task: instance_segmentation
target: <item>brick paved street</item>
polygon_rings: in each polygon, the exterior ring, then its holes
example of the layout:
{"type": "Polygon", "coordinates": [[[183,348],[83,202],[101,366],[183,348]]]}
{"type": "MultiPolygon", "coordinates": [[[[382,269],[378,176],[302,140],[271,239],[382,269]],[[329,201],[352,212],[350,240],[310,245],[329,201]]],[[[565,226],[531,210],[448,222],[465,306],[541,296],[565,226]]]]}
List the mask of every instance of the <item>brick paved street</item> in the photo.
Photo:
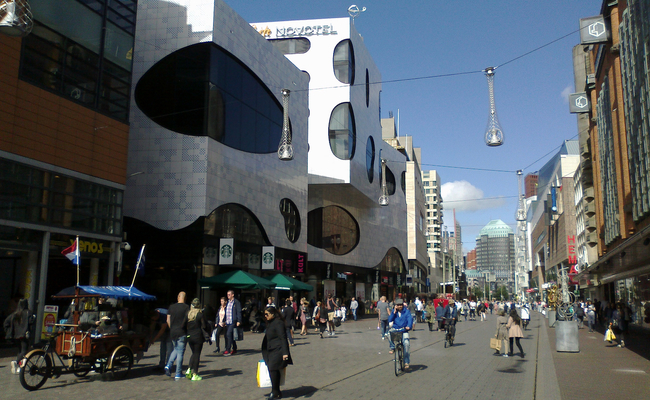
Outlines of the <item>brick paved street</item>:
{"type": "MultiPolygon", "coordinates": [[[[535,313],[522,342],[527,358],[494,356],[488,345],[495,328],[495,316],[490,316],[487,322],[463,322],[459,324],[454,347],[444,349],[441,332],[428,332],[425,324],[418,324],[411,340],[411,371],[399,377],[394,376],[392,356],[388,354],[388,342],[380,340],[375,319],[344,323],[335,337],[321,339],[314,332],[307,337],[297,336],[292,355],[295,365],[288,368],[283,398],[338,399],[533,399],[616,399],[615,393],[623,387],[630,393],[629,399],[648,398],[650,394],[650,362],[627,349],[605,347],[600,334],[588,334],[586,328],[580,331],[581,353],[556,353],[554,349],[554,333],[539,314],[535,313]]],[[[255,375],[262,335],[247,333],[237,355],[230,357],[212,355],[213,347],[204,347],[201,370],[202,382],[174,381],[150,369],[157,361],[157,346],[152,347],[145,358],[135,366],[128,380],[112,382],[101,381],[98,376],[83,380],[67,374],[56,380],[49,380],[41,390],[29,393],[22,388],[17,376],[9,374],[9,358],[1,359],[0,386],[4,390],[2,398],[19,399],[83,398],[104,399],[163,398],[203,397],[237,399],[262,399],[270,390],[256,388],[255,375]]],[[[189,348],[184,359],[189,360],[189,348]]]]}

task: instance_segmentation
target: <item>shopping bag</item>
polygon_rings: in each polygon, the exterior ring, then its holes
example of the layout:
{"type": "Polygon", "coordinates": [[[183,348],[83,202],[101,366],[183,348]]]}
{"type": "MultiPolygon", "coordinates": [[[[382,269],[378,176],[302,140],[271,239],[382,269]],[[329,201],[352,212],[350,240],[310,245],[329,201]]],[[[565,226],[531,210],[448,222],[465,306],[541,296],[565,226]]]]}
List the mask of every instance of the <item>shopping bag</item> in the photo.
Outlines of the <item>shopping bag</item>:
{"type": "Polygon", "coordinates": [[[244,334],[243,329],[242,327],[238,327],[234,329],[233,334],[233,340],[236,341],[243,341],[244,339],[244,334]]]}
{"type": "Polygon", "coordinates": [[[263,388],[267,388],[272,386],[268,369],[264,361],[260,360],[257,367],[257,383],[258,387],[263,388]]]}
{"type": "Polygon", "coordinates": [[[213,343],[217,342],[217,330],[216,328],[212,331],[211,340],[213,343]]]}
{"type": "Polygon", "coordinates": [[[501,350],[501,342],[503,341],[496,339],[498,338],[490,338],[490,348],[499,351],[501,350]]]}
{"type": "Polygon", "coordinates": [[[608,341],[610,342],[616,339],[616,337],[611,329],[608,329],[606,332],[605,336],[604,341],[608,341]]]}

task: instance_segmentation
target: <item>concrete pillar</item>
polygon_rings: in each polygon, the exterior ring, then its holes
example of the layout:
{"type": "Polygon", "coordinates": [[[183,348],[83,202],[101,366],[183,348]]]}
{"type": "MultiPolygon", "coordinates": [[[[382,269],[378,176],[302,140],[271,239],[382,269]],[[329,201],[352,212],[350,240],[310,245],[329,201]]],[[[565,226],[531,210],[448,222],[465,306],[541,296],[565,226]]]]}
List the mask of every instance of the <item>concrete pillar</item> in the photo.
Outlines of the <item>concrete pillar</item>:
{"type": "Polygon", "coordinates": [[[556,352],[579,352],[579,345],[578,326],[576,321],[555,321],[556,333],[556,352]]]}
{"type": "Polygon", "coordinates": [[[25,253],[21,260],[21,270],[24,271],[24,276],[22,273],[22,283],[21,287],[24,298],[28,299],[30,309],[35,310],[37,299],[37,276],[38,256],[38,252],[34,251],[30,251],[25,253]]]}
{"type": "Polygon", "coordinates": [[[50,232],[44,232],[43,234],[40,264],[40,274],[38,284],[38,299],[35,308],[37,318],[36,323],[36,330],[35,339],[40,340],[42,329],[44,313],[45,298],[47,282],[47,278],[49,261],[50,232]]]}
{"type": "Polygon", "coordinates": [[[98,286],[99,274],[99,259],[93,257],[90,261],[90,270],[89,285],[92,286],[98,286]]]}

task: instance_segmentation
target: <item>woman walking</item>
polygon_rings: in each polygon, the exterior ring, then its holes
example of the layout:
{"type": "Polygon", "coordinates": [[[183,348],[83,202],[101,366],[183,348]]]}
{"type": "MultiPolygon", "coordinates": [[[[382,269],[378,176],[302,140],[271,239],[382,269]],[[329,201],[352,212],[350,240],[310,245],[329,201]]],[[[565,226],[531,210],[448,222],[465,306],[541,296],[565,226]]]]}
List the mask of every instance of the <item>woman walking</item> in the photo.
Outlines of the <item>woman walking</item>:
{"type": "Polygon", "coordinates": [[[309,305],[305,298],[301,298],[300,313],[300,320],[302,325],[300,335],[307,335],[307,321],[311,318],[309,312],[309,305]]]}
{"type": "Polygon", "coordinates": [[[285,302],[285,307],[282,308],[281,312],[285,327],[286,331],[286,335],[290,346],[294,346],[293,338],[291,334],[293,327],[294,320],[295,314],[292,304],[291,300],[287,299],[285,302]]]}
{"type": "Polygon", "coordinates": [[[519,340],[523,337],[522,322],[514,306],[510,312],[510,316],[507,324],[509,339],[509,356],[513,356],[513,339],[516,339],[516,344],[520,351],[521,358],[525,358],[525,354],[519,340]]]}
{"type": "Polygon", "coordinates": [[[220,339],[221,335],[224,335],[224,339],[225,341],[226,323],[225,325],[226,310],[227,300],[225,297],[221,297],[220,302],[220,307],[216,315],[216,320],[214,336],[214,341],[216,344],[216,348],[213,353],[220,353],[220,339]]]}
{"type": "MultiPolygon", "coordinates": [[[[508,317],[505,316],[505,311],[500,308],[497,313],[498,315],[496,323],[496,339],[504,343],[503,352],[503,357],[508,357],[509,350],[508,331],[507,325],[508,323],[508,317]]],[[[495,350],[495,354],[500,354],[499,350],[495,350]]]]}
{"type": "Polygon", "coordinates": [[[267,320],[267,326],[262,345],[262,355],[269,372],[272,386],[272,390],[267,399],[281,399],[281,394],[280,388],[281,372],[288,365],[293,364],[290,354],[284,322],[282,316],[275,307],[268,307],[264,313],[267,320]]]}
{"type": "Polygon", "coordinates": [[[5,339],[12,340],[19,351],[15,361],[11,361],[11,372],[17,375],[20,371],[20,362],[26,354],[29,346],[30,326],[32,323],[32,314],[29,308],[29,304],[27,299],[20,299],[16,310],[4,320],[5,339]]]}
{"type": "Polygon", "coordinates": [[[318,315],[320,332],[320,336],[321,340],[323,338],[323,334],[329,327],[329,323],[328,319],[329,313],[328,309],[321,303],[319,307],[319,313],[318,315]]]}
{"type": "Polygon", "coordinates": [[[190,310],[188,314],[187,330],[188,336],[187,342],[192,352],[188,369],[185,374],[187,379],[194,381],[199,381],[203,379],[198,374],[201,350],[202,352],[203,343],[209,339],[209,327],[201,311],[200,299],[196,298],[192,301],[190,310]]]}

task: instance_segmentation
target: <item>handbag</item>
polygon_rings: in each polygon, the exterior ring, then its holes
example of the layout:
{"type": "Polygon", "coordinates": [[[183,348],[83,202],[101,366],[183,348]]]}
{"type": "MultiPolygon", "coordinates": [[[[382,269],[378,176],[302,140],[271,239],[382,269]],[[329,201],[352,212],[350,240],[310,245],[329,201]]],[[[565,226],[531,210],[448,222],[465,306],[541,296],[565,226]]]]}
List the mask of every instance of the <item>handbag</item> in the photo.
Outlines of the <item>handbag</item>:
{"type": "Polygon", "coordinates": [[[236,341],[243,341],[244,337],[243,330],[243,328],[239,327],[235,327],[237,328],[233,329],[233,340],[236,341]]]}
{"type": "MultiPolygon", "coordinates": [[[[272,386],[269,372],[264,360],[259,360],[257,368],[257,383],[258,387],[263,388],[267,388],[272,386]]],[[[286,377],[286,367],[281,370],[280,386],[284,386],[286,377]]]]}
{"type": "Polygon", "coordinates": [[[498,338],[490,338],[490,348],[499,351],[501,350],[501,342],[503,341],[496,339],[498,338]]]}

